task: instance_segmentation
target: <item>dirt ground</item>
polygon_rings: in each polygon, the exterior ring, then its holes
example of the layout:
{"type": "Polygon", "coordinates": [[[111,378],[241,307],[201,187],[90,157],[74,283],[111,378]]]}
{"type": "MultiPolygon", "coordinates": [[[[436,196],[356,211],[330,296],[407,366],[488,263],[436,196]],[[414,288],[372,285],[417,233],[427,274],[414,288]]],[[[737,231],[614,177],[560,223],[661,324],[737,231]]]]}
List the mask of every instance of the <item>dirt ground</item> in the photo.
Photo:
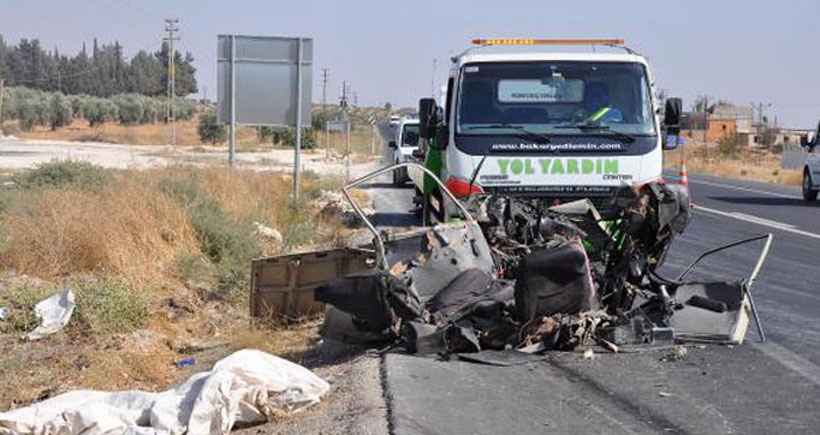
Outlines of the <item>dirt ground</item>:
{"type": "Polygon", "coordinates": [[[342,435],[347,434],[388,434],[387,408],[383,395],[380,371],[380,357],[359,346],[347,345],[328,340],[307,351],[298,361],[331,384],[331,390],[322,402],[302,412],[260,425],[234,430],[237,435],[263,434],[267,435],[306,434],[342,435]]]}
{"type": "MultiPolygon", "coordinates": [[[[180,293],[170,293],[160,312],[152,312],[147,327],[128,334],[118,334],[96,343],[71,324],[65,330],[39,342],[21,343],[17,333],[0,334],[0,380],[18,385],[19,395],[0,395],[5,409],[18,407],[77,388],[92,388],[111,391],[135,388],[159,391],[172,387],[195,373],[210,369],[216,361],[239,349],[255,348],[283,357],[308,367],[331,384],[331,390],[321,403],[300,413],[261,425],[237,430],[244,434],[315,433],[337,434],[350,433],[387,433],[386,409],[382,395],[379,358],[368,355],[362,348],[322,342],[318,332],[320,319],[283,327],[252,327],[245,306],[228,306],[227,302],[191,300],[180,293]],[[170,325],[179,330],[190,329],[168,340],[160,340],[152,328],[166,328],[170,325]],[[177,369],[172,362],[188,355],[183,349],[194,349],[190,355],[196,358],[196,365],[177,369]],[[209,318],[208,325],[193,325],[193,317],[209,318]],[[200,326],[212,328],[214,333],[201,333],[200,326]],[[92,349],[87,354],[78,349],[92,349]],[[193,341],[188,335],[202,338],[193,341]],[[146,357],[148,351],[152,352],[152,359],[146,357]]],[[[95,142],[76,142],[0,137],[0,175],[13,173],[55,160],[83,160],[109,168],[126,169],[146,169],[170,166],[180,163],[205,168],[226,165],[228,150],[224,147],[187,146],[174,149],[164,146],[129,145],[95,142]]],[[[349,170],[350,177],[357,177],[374,169],[378,163],[364,155],[356,155],[348,168],[344,160],[335,154],[326,159],[324,150],[306,151],[302,155],[302,169],[313,173],[310,179],[338,178],[349,170]]],[[[275,175],[292,171],[293,150],[267,148],[260,151],[243,150],[235,155],[240,168],[271,172],[275,175]]],[[[16,279],[13,271],[1,271],[5,281],[16,279]]],[[[14,287],[0,282],[0,296],[14,287]]],[[[50,286],[55,284],[37,281],[27,287],[50,286]]],[[[178,286],[168,286],[168,292],[181,291],[178,286]]]]}
{"type": "MultiPolygon", "coordinates": [[[[227,147],[179,147],[175,149],[167,146],[137,145],[129,145],[95,142],[76,142],[49,140],[23,139],[7,136],[0,138],[0,170],[17,170],[32,167],[37,164],[51,161],[68,159],[88,161],[105,167],[124,169],[130,168],[137,169],[170,165],[178,163],[206,165],[226,165],[228,153],[227,147]]],[[[290,171],[293,167],[294,151],[286,149],[269,149],[264,151],[240,152],[235,154],[237,166],[263,170],[290,171]]],[[[345,158],[333,154],[327,159],[324,151],[312,150],[304,150],[301,154],[301,168],[322,175],[341,175],[345,173],[345,158]]],[[[350,159],[350,172],[353,177],[368,172],[376,158],[358,155],[350,159]]]]}

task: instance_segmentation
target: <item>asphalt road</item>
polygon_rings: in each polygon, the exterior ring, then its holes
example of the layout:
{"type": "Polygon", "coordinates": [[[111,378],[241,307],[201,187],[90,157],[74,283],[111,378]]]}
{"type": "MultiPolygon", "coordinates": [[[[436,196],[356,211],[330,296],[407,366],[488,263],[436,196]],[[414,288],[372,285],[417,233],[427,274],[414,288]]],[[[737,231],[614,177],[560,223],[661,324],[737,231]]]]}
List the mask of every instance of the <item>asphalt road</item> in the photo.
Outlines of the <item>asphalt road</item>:
{"type": "MultiPolygon", "coordinates": [[[[586,360],[578,353],[551,353],[545,361],[509,367],[496,367],[457,361],[443,361],[390,353],[383,360],[384,381],[390,408],[390,428],[396,434],[493,433],[743,433],[817,433],[820,423],[820,336],[820,206],[803,204],[798,188],[691,175],[690,190],[696,207],[690,228],[674,242],[662,272],[672,276],[703,250],[753,235],[771,232],[775,238],[770,255],[752,289],[767,338],[762,344],[753,325],[743,345],[690,347],[682,361],[665,361],[662,349],[621,355],[599,354],[595,360],[586,360]]],[[[410,208],[411,189],[395,189],[386,182],[372,187],[375,207],[383,215],[376,220],[383,227],[418,224],[406,211],[410,208]]],[[[712,278],[748,276],[761,245],[741,247],[714,257],[696,272],[698,276],[712,278]]]]}

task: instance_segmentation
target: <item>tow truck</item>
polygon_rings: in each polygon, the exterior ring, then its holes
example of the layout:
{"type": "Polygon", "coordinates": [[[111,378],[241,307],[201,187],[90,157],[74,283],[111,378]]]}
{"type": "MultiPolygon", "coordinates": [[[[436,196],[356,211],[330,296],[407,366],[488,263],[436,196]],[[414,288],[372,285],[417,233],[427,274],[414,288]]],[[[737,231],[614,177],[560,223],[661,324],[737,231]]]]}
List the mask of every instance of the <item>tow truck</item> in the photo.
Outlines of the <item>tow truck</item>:
{"type": "MultiPolygon", "coordinates": [[[[451,192],[462,201],[477,193],[493,193],[533,198],[550,205],[586,198],[603,209],[620,186],[662,182],[663,149],[675,149],[678,141],[668,141],[665,137],[679,134],[682,103],[680,98],[668,98],[663,112],[655,92],[654,81],[647,59],[624,45],[624,39],[475,39],[471,48],[452,58],[442,107],[429,97],[419,101],[421,146],[416,159],[437,175],[451,192]],[[533,46],[593,46],[591,52],[532,51],[533,46]],[[525,52],[514,50],[512,46],[528,46],[525,52]]],[[[428,219],[446,220],[454,208],[424,173],[411,168],[408,172],[416,190],[415,202],[428,219]]]]}

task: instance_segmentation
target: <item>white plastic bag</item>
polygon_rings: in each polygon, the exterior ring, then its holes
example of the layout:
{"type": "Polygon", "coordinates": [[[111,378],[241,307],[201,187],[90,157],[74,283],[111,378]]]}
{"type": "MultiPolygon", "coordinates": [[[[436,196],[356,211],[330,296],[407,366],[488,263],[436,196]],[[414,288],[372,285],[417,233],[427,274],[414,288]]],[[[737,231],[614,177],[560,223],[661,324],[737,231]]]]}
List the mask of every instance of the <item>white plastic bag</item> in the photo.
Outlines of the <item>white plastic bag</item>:
{"type": "Polygon", "coordinates": [[[64,328],[69,321],[73,313],[75,306],[75,295],[69,288],[61,293],[57,293],[46,299],[39,302],[35,305],[35,312],[41,322],[39,326],[24,336],[24,340],[36,340],[55,333],[64,328]]]}
{"type": "Polygon", "coordinates": [[[241,350],[219,361],[211,371],[196,374],[175,388],[161,393],[134,391],[119,392],[77,391],[66,393],[30,406],[0,414],[0,434],[62,435],[159,434],[227,434],[236,423],[250,423],[263,422],[274,415],[293,413],[319,402],[330,389],[328,383],[300,365],[257,350],[241,350]]]}

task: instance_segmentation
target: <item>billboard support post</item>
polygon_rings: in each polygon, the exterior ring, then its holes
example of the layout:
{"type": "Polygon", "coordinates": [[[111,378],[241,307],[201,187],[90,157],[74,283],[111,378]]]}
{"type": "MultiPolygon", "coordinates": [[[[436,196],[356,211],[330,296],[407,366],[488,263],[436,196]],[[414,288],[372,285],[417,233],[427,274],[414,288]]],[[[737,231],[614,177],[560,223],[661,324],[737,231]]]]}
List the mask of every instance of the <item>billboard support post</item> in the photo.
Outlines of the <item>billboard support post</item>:
{"type": "Polygon", "coordinates": [[[293,198],[294,202],[298,202],[299,195],[300,165],[300,154],[302,143],[302,54],[302,39],[300,36],[297,43],[297,52],[296,73],[297,77],[296,96],[296,140],[294,156],[293,198]]]}
{"type": "Polygon", "coordinates": [[[252,126],[270,126],[296,128],[293,161],[293,201],[299,200],[301,168],[301,148],[304,140],[302,126],[311,125],[312,63],[314,43],[312,38],[238,35],[217,35],[217,124],[230,128],[228,148],[228,159],[231,166],[236,165],[237,129],[239,125],[252,126]]]}
{"type": "Polygon", "coordinates": [[[235,72],[236,44],[235,35],[231,35],[230,39],[231,45],[230,68],[230,122],[229,127],[230,131],[229,146],[229,164],[232,168],[234,164],[235,154],[236,118],[236,96],[235,87],[236,89],[235,72]]]}

